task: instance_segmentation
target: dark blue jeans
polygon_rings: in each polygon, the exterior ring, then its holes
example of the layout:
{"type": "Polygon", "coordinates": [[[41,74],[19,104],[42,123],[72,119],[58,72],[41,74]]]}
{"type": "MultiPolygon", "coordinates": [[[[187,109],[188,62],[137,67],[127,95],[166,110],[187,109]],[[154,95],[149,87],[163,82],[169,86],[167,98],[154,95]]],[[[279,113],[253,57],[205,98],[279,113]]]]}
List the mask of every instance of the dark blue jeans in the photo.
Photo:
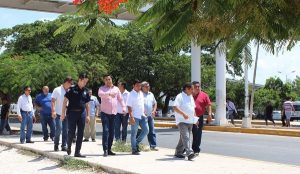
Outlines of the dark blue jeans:
{"type": "Polygon", "coordinates": [[[77,136],[76,143],[75,154],[79,154],[81,149],[85,125],[86,115],[84,111],[68,111],[68,138],[67,142],[68,148],[71,148],[72,142],[75,135],[76,129],[77,126],[77,136]]]}
{"type": "Polygon", "coordinates": [[[21,111],[22,120],[20,130],[20,142],[23,143],[24,143],[24,142],[26,138],[26,142],[30,142],[31,140],[32,133],[33,121],[33,112],[27,112],[21,111]],[[25,128],[26,130],[26,135],[25,132],[25,128]]]}
{"type": "Polygon", "coordinates": [[[61,133],[62,135],[62,143],[61,147],[66,147],[67,139],[68,123],[67,125],[68,119],[67,121],[68,117],[66,117],[62,122],[60,119],[60,115],[57,114],[57,117],[55,119],[55,127],[56,125],[55,132],[55,137],[54,142],[55,146],[58,146],[59,145],[60,137],[61,133]]]}
{"type": "Polygon", "coordinates": [[[201,149],[200,148],[202,136],[203,122],[203,116],[200,116],[198,120],[199,122],[198,128],[194,123],[192,130],[193,135],[193,139],[192,148],[194,152],[195,153],[199,153],[201,149]]]}
{"type": "Polygon", "coordinates": [[[115,137],[116,141],[120,141],[121,138],[122,138],[122,141],[126,141],[127,137],[127,130],[128,124],[129,114],[124,115],[124,114],[117,113],[116,117],[115,118],[115,137]],[[122,130],[120,130],[121,128],[122,125],[122,130]],[[121,135],[122,133],[122,137],[119,137],[121,136],[121,135]]]}
{"type": "Polygon", "coordinates": [[[108,150],[112,150],[111,149],[113,142],[114,135],[115,123],[115,115],[105,114],[107,113],[101,112],[101,119],[103,130],[102,141],[103,149],[104,151],[108,150]]]}
{"type": "Polygon", "coordinates": [[[149,132],[147,138],[148,136],[148,141],[151,148],[152,148],[156,147],[157,143],[156,142],[156,133],[154,127],[154,118],[152,116],[148,116],[147,118],[148,120],[149,132]]]}
{"type": "Polygon", "coordinates": [[[50,129],[50,138],[54,138],[55,136],[55,124],[54,120],[51,115],[51,113],[49,114],[43,114],[39,115],[41,116],[41,122],[43,134],[43,139],[46,140],[49,138],[48,130],[47,125],[49,125],[50,129]]]}
{"type": "Polygon", "coordinates": [[[11,131],[11,130],[8,120],[9,119],[1,119],[0,128],[0,134],[2,134],[4,129],[4,127],[7,131],[11,131]]]}

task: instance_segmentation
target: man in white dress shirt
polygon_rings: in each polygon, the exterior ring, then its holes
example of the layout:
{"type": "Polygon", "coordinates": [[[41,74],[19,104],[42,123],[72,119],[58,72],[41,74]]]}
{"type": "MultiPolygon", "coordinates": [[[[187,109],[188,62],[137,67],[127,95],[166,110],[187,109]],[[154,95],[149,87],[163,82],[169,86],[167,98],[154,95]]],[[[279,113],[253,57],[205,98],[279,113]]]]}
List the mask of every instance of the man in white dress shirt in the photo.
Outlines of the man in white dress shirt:
{"type": "Polygon", "coordinates": [[[33,111],[33,106],[32,99],[30,95],[31,91],[31,89],[29,86],[25,86],[27,87],[24,87],[24,94],[19,97],[17,104],[17,112],[18,118],[21,123],[20,130],[20,143],[23,144],[24,144],[26,138],[26,143],[35,143],[31,140],[32,132],[33,122],[35,119],[35,117],[33,111]],[[26,136],[25,133],[25,126],[26,128],[26,136]]]}

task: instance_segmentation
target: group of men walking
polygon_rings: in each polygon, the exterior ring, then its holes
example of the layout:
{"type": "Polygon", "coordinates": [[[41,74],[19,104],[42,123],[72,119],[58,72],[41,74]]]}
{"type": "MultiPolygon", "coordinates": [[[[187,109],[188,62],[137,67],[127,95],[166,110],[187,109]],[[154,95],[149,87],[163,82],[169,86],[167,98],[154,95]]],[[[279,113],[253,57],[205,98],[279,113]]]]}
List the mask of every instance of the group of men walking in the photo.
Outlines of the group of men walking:
{"type": "MultiPolygon", "coordinates": [[[[96,133],[95,126],[96,121],[95,117],[100,113],[103,130],[102,141],[104,156],[115,155],[111,150],[114,138],[118,141],[126,142],[127,134],[128,121],[130,121],[131,127],[131,138],[132,154],[139,155],[139,144],[147,134],[151,150],[158,150],[156,146],[156,136],[154,128],[154,122],[153,118],[155,115],[157,105],[154,96],[150,91],[150,86],[148,82],[135,81],[131,92],[126,91],[126,84],[122,82],[118,83],[118,87],[113,85],[111,76],[106,74],[103,78],[105,84],[99,88],[98,94],[101,100],[101,104],[99,104],[98,99],[92,95],[92,90],[89,90],[85,87],[88,81],[86,74],[80,74],[78,80],[77,84],[72,86],[73,82],[72,77],[67,77],[61,86],[56,87],[51,95],[47,86],[43,86],[43,92],[36,97],[35,101],[36,107],[40,114],[44,141],[48,141],[49,138],[54,141],[54,151],[59,151],[60,137],[62,134],[61,150],[67,152],[69,156],[71,153],[72,140],[76,139],[76,144],[74,157],[86,157],[80,153],[82,141],[95,140],[96,133]],[[50,126],[50,136],[49,134],[47,126],[50,126]],[[142,130],[139,132],[139,126],[142,130]]],[[[35,122],[35,118],[32,99],[30,95],[31,91],[31,87],[27,86],[24,89],[24,94],[19,97],[17,105],[18,117],[21,123],[20,138],[20,143],[34,143],[31,139],[33,122],[35,122]]]]}

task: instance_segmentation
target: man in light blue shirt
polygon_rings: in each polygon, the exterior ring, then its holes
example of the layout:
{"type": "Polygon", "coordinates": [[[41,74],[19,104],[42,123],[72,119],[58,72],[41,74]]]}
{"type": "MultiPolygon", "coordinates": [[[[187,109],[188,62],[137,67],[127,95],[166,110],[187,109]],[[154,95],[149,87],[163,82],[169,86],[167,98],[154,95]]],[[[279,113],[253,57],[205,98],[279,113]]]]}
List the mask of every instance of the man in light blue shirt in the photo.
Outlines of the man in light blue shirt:
{"type": "Polygon", "coordinates": [[[87,142],[91,136],[92,141],[95,142],[96,132],[95,125],[96,127],[96,118],[94,117],[98,116],[99,111],[99,107],[100,105],[98,101],[97,97],[92,95],[92,90],[89,90],[89,94],[91,99],[89,103],[90,115],[90,122],[87,124],[86,124],[84,132],[84,140],[82,141],[87,142]]]}
{"type": "Polygon", "coordinates": [[[156,140],[156,135],[154,127],[154,119],[157,107],[157,103],[155,98],[152,92],[150,92],[150,86],[148,82],[144,81],[143,83],[142,81],[142,88],[144,99],[144,103],[145,113],[147,117],[148,121],[149,131],[148,136],[148,140],[150,147],[150,149],[156,151],[158,150],[156,140]]]}

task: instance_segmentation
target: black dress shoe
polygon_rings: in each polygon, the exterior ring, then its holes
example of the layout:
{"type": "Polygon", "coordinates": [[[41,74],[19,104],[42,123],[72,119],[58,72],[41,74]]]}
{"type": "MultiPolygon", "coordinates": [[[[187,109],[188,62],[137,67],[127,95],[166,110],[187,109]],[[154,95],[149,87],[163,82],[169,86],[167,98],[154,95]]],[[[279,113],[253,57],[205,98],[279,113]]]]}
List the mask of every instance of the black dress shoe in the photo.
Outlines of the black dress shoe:
{"type": "Polygon", "coordinates": [[[106,157],[108,156],[108,152],[109,151],[105,150],[103,156],[106,157]]]}
{"type": "Polygon", "coordinates": [[[141,154],[137,151],[132,151],[132,155],[139,155],[141,154]]]}
{"type": "Polygon", "coordinates": [[[26,141],[26,143],[34,143],[34,141],[33,141],[29,140],[31,141],[26,141]]]}
{"type": "Polygon", "coordinates": [[[96,140],[94,139],[92,139],[92,142],[96,142],[96,140]]]}
{"type": "Polygon", "coordinates": [[[58,151],[58,146],[56,145],[54,145],[54,151],[58,151]]]}
{"type": "Polygon", "coordinates": [[[74,157],[85,158],[86,158],[86,156],[79,154],[81,153],[78,153],[74,154],[74,157]]]}
{"type": "Polygon", "coordinates": [[[62,151],[67,151],[67,148],[66,147],[62,147],[61,150],[62,151]]]}
{"type": "Polygon", "coordinates": [[[117,154],[115,153],[110,150],[108,151],[108,155],[112,155],[113,156],[117,154]]]}
{"type": "Polygon", "coordinates": [[[71,153],[71,147],[67,148],[67,154],[70,155],[71,153]]]}
{"type": "Polygon", "coordinates": [[[88,139],[84,139],[83,142],[88,142],[90,140],[88,139]]]}

